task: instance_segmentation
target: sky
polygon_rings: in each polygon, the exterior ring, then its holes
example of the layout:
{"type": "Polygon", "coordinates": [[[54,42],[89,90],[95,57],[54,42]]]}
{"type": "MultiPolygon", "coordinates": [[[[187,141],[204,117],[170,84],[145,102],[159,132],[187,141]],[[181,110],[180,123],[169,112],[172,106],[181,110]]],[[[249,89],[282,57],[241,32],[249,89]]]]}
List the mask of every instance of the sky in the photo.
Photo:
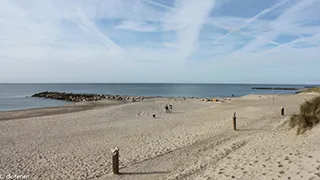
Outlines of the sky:
{"type": "Polygon", "coordinates": [[[132,82],[146,83],[150,82],[183,83],[275,83],[298,84],[320,84],[320,0],[0,0],[0,82],[11,83],[40,83],[96,82],[115,83],[132,82]]]}

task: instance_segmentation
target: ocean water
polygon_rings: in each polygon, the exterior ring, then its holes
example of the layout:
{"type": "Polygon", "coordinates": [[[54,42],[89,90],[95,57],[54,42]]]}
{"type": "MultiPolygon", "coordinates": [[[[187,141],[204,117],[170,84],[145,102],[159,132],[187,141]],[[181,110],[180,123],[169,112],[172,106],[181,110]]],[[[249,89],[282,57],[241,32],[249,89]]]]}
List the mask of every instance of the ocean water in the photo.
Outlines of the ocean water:
{"type": "Polygon", "coordinates": [[[241,96],[249,94],[287,94],[294,93],[297,91],[268,90],[253,90],[252,87],[287,87],[302,88],[306,85],[284,85],[250,84],[140,84],[134,83],[136,84],[0,84],[0,111],[24,109],[57,106],[69,103],[64,101],[33,98],[26,98],[33,94],[44,91],[54,91],[78,93],[88,93],[107,94],[130,95],[158,96],[171,97],[229,97],[233,94],[236,96],[241,96]]]}

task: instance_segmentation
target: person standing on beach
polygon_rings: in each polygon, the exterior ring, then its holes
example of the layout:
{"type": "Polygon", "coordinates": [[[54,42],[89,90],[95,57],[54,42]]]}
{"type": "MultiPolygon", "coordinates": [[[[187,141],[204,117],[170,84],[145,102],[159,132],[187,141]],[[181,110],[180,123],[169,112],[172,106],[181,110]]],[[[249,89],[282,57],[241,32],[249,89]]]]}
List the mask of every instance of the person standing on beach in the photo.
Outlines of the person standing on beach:
{"type": "Polygon", "coordinates": [[[170,112],[169,111],[169,108],[167,104],[165,107],[166,108],[164,108],[166,113],[170,112]]]}
{"type": "Polygon", "coordinates": [[[172,112],[172,108],[173,108],[171,104],[169,104],[169,112],[171,113],[172,112]]]}

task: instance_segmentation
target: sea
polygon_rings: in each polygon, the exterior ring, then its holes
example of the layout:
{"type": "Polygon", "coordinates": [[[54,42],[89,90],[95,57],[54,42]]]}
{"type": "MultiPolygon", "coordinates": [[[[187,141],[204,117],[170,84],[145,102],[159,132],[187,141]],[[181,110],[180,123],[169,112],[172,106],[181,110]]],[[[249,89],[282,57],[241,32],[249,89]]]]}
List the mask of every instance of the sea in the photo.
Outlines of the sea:
{"type": "Polygon", "coordinates": [[[54,91],[76,93],[91,93],[102,94],[125,95],[140,96],[138,95],[149,96],[178,97],[196,97],[200,98],[211,97],[231,97],[232,95],[237,96],[242,96],[250,94],[290,94],[298,92],[294,90],[255,90],[251,87],[282,87],[303,88],[308,85],[260,84],[180,84],[148,83],[106,83],[66,84],[13,84],[7,83],[5,84],[0,84],[0,111],[16,110],[46,107],[58,106],[70,103],[65,101],[34,98],[29,97],[33,94],[45,91],[54,91]]]}

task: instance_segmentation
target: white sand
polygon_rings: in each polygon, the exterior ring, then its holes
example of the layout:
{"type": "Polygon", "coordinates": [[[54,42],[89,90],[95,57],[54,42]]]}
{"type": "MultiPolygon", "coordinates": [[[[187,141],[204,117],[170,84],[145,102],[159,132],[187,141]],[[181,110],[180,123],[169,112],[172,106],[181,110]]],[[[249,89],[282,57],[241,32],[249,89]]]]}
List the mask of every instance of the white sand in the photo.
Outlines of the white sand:
{"type": "Polygon", "coordinates": [[[0,121],[0,175],[11,174],[28,175],[32,179],[181,179],[289,179],[307,179],[311,178],[320,179],[320,142],[319,136],[320,128],[316,127],[305,135],[296,137],[294,129],[289,131],[286,123],[290,114],[297,112],[300,104],[305,100],[316,96],[316,94],[298,94],[296,95],[255,95],[232,99],[223,103],[202,102],[198,99],[159,99],[95,109],[67,114],[4,121],[0,121]],[[111,151],[112,147],[118,147],[120,151],[120,162],[122,175],[111,175],[111,151]],[[232,115],[236,110],[238,118],[238,131],[232,131],[232,115]],[[170,101],[173,106],[173,114],[164,114],[163,106],[170,101]],[[280,106],[285,106],[285,117],[280,116],[280,106]],[[158,116],[155,120],[151,117],[154,113],[158,116]]]}

